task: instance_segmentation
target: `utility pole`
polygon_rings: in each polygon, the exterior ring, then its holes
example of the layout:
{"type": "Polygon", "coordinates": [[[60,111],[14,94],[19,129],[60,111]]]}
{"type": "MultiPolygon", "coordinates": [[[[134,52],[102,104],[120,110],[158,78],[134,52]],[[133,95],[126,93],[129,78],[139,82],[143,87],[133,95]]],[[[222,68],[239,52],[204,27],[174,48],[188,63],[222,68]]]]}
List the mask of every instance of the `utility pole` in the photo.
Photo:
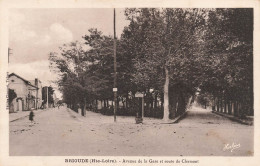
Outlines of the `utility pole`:
{"type": "Polygon", "coordinates": [[[142,121],[144,118],[144,97],[140,98],[142,99],[142,121]]]}
{"type": "Polygon", "coordinates": [[[12,49],[10,48],[8,48],[8,65],[9,63],[10,59],[9,61],[10,58],[9,58],[12,53],[11,52],[12,49]]]}
{"type": "Polygon", "coordinates": [[[114,9],[114,91],[113,89],[114,93],[114,122],[116,122],[116,118],[117,106],[117,69],[116,54],[116,24],[115,26],[116,20],[115,21],[116,17],[115,8],[114,9]]]}
{"type": "Polygon", "coordinates": [[[36,110],[38,110],[38,90],[39,92],[38,83],[39,82],[38,79],[39,78],[35,79],[35,84],[37,88],[36,91],[36,110]]]}
{"type": "Polygon", "coordinates": [[[46,108],[50,108],[48,106],[48,86],[46,86],[47,88],[47,96],[46,94],[47,98],[47,104],[46,108]]]}

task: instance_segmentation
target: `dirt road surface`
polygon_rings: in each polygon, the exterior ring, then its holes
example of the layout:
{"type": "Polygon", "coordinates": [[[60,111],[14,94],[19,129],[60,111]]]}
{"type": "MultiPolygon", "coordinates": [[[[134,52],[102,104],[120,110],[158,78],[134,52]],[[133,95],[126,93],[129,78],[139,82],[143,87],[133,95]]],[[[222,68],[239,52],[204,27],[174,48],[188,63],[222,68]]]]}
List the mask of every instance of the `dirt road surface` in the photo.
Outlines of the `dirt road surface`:
{"type": "Polygon", "coordinates": [[[253,126],[243,125],[212,113],[208,110],[196,107],[192,107],[185,118],[178,123],[174,124],[162,124],[160,119],[144,118],[144,124],[135,124],[135,117],[117,117],[117,122],[113,123],[113,116],[105,116],[100,114],[87,111],[86,118],[64,107],[52,109],[47,110],[35,116],[35,122],[31,123],[27,118],[21,119],[10,123],[9,143],[11,156],[78,156],[76,155],[85,156],[250,156],[254,154],[253,147],[254,143],[253,138],[253,126]]]}

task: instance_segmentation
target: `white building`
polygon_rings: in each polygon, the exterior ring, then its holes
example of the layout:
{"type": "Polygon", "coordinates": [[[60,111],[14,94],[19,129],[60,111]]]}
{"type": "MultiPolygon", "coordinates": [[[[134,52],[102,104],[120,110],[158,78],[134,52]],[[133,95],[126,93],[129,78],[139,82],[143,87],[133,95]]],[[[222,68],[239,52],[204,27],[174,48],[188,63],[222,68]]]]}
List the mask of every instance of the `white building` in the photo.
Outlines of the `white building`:
{"type": "Polygon", "coordinates": [[[37,79],[35,79],[34,83],[33,81],[29,81],[25,79],[14,73],[13,73],[9,75],[9,80],[8,89],[12,89],[16,93],[17,97],[11,101],[9,112],[13,112],[22,111],[39,108],[41,106],[42,100],[42,93],[41,89],[42,87],[41,82],[37,79]]]}

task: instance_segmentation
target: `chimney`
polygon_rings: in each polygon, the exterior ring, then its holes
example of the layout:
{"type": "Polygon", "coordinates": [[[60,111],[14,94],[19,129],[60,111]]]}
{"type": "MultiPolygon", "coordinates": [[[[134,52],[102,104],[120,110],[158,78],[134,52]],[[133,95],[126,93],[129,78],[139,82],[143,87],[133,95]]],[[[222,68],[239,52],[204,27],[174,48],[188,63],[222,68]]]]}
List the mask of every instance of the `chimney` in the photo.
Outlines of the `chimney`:
{"type": "Polygon", "coordinates": [[[35,86],[38,87],[38,78],[35,78],[35,86]]]}

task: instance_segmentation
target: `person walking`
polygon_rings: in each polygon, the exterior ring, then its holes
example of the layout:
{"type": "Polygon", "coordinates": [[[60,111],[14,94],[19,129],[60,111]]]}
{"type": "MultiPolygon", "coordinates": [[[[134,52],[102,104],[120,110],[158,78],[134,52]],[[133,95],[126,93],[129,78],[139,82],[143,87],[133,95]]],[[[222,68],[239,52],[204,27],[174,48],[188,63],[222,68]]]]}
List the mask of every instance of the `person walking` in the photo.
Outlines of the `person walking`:
{"type": "Polygon", "coordinates": [[[35,117],[33,110],[31,110],[29,115],[29,119],[32,123],[34,120],[34,115],[35,117]]]}

